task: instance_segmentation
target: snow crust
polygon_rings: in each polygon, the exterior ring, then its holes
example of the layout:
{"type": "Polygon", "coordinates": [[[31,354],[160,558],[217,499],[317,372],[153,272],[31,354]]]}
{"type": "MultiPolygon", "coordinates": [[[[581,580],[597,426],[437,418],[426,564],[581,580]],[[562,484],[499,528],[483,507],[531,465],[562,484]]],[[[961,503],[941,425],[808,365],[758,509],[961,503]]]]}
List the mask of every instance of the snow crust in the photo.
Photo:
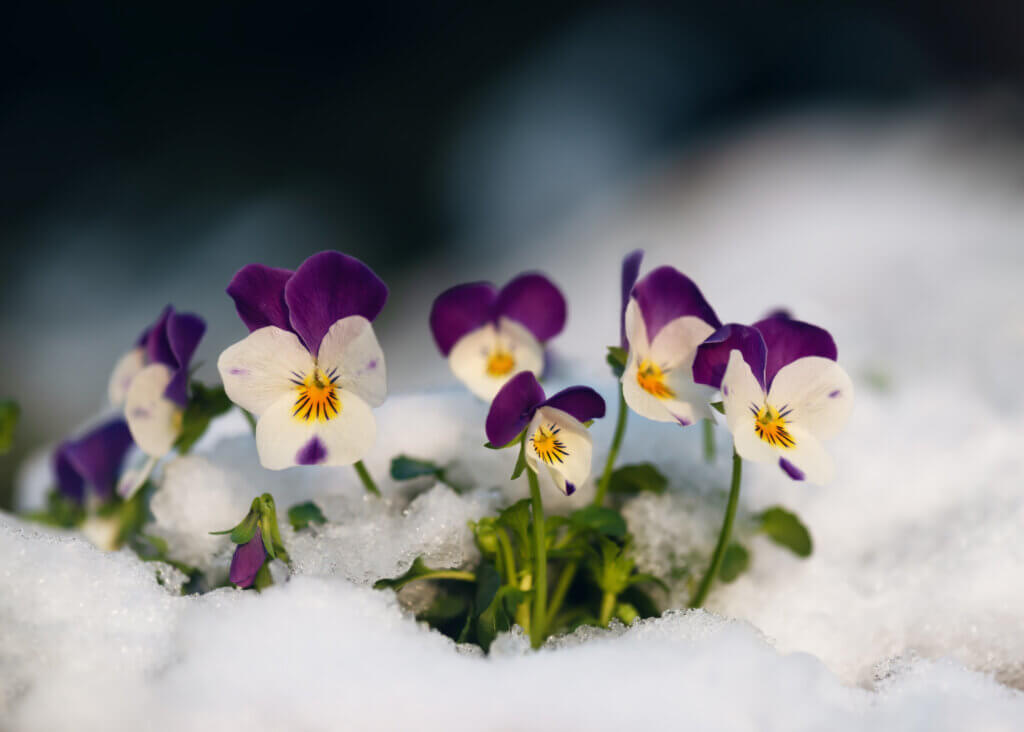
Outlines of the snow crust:
{"type": "MultiPolygon", "coordinates": [[[[103,554],[74,532],[52,532],[0,515],[0,726],[13,729],[407,729],[1012,730],[1024,725],[1024,452],[1024,393],[1018,388],[1024,345],[1024,212],[1003,157],[975,147],[966,155],[956,125],[915,122],[870,126],[793,122],[745,137],[676,170],[701,172],[694,182],[667,171],[615,203],[495,264],[498,269],[543,268],[564,286],[572,309],[548,389],[575,382],[592,383],[614,405],[614,386],[603,363],[603,346],[617,341],[617,267],[622,253],[642,243],[648,268],[670,262],[695,278],[723,320],[751,321],[778,304],[830,329],[859,392],[850,425],[829,447],[837,461],[836,481],[824,489],[791,482],[771,466],[749,465],[745,471],[738,535],[752,550],[752,568],[732,584],[715,586],[706,611],[673,611],[627,628],[583,629],[532,654],[521,632],[500,637],[487,658],[417,624],[408,608],[429,598],[371,590],[373,580],[402,573],[419,554],[435,567],[468,567],[476,557],[467,522],[526,494],[525,481],[508,482],[515,455],[482,449],[485,406],[454,386],[442,360],[426,344],[423,306],[412,298],[385,345],[394,392],[378,414],[380,440],[366,462],[384,490],[384,501],[366,497],[351,469],[298,468],[276,473],[260,469],[246,423],[235,414],[218,421],[191,456],[162,465],[151,530],[169,541],[177,560],[225,573],[231,550],[225,538],[207,534],[236,524],[254,496],[270,490],[282,515],[294,503],[316,497],[330,522],[309,532],[284,531],[295,573],[262,594],[223,589],[200,596],[177,596],[183,578],[168,566],[142,562],[129,553],[103,554]],[[803,561],[750,532],[749,515],[776,503],[798,512],[814,536],[815,554],[803,561]],[[460,495],[427,479],[398,485],[386,478],[389,459],[402,452],[452,465],[451,479],[476,488],[460,495]]],[[[673,569],[711,553],[728,481],[728,437],[720,427],[718,462],[703,464],[698,430],[651,423],[631,414],[620,463],[652,460],[672,479],[669,493],[632,498],[624,507],[641,568],[670,580],[665,607],[682,607],[686,595],[673,569]]],[[[502,277],[471,257],[432,293],[458,280],[502,277]]],[[[594,488],[588,484],[574,497],[546,494],[548,510],[561,513],[586,504],[594,488]]],[[[615,410],[594,426],[595,465],[602,464],[615,410]]],[[[30,464],[23,472],[23,495],[38,495],[46,472],[30,464]]]]}

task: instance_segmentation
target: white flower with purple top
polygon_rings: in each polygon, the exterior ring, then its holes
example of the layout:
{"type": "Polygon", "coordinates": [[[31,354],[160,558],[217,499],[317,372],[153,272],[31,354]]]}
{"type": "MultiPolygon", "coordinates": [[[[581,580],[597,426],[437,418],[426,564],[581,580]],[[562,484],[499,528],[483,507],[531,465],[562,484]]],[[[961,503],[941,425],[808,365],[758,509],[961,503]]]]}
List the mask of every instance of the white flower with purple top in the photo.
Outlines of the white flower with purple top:
{"type": "Polygon", "coordinates": [[[486,422],[486,433],[491,445],[498,447],[510,443],[525,430],[525,455],[527,467],[539,476],[546,474],[554,486],[566,495],[571,495],[589,476],[591,468],[592,440],[585,423],[605,415],[605,402],[592,388],[581,386],[570,387],[548,398],[531,372],[520,372],[503,386],[492,402],[486,422]]]}
{"type": "Polygon", "coordinates": [[[562,331],[566,318],[566,301],[556,286],[542,274],[528,273],[516,277],[500,290],[488,282],[468,283],[451,288],[437,297],[430,313],[430,325],[438,349],[448,358],[451,371],[479,398],[490,401],[513,376],[522,371],[528,371],[539,377],[544,370],[545,360],[544,344],[562,331]]]}
{"type": "Polygon", "coordinates": [[[133,349],[120,359],[113,370],[108,389],[111,402],[117,407],[123,404],[125,416],[132,437],[141,450],[152,458],[159,458],[171,451],[180,434],[183,414],[188,402],[189,369],[191,360],[205,331],[205,321],[193,314],[176,312],[173,307],[167,306],[153,325],[142,333],[133,349]]]}
{"type": "Polygon", "coordinates": [[[134,443],[127,424],[121,417],[99,425],[79,438],[61,443],[53,455],[53,470],[58,492],[81,506],[91,497],[101,503],[111,499],[126,456],[134,443]]]}
{"type": "MultiPolygon", "coordinates": [[[[629,350],[626,366],[621,378],[625,401],[633,411],[649,419],[688,426],[703,418],[711,418],[709,403],[713,390],[693,381],[691,368],[697,347],[720,326],[720,321],[695,284],[687,277],[673,268],[665,266],[655,269],[634,285],[625,312],[625,335],[629,350]]],[[[624,288],[626,280],[624,267],[624,288]]]]}
{"type": "Polygon", "coordinates": [[[276,470],[298,465],[350,465],[362,459],[376,441],[376,422],[371,408],[382,404],[386,396],[385,360],[371,323],[384,306],[389,290],[363,262],[338,252],[328,251],[312,255],[294,272],[254,264],[246,266],[235,275],[227,290],[251,335],[223,351],[217,363],[228,398],[257,417],[256,442],[262,466],[276,470]]]}
{"type": "Polygon", "coordinates": [[[744,459],[756,462],[775,462],[791,478],[823,485],[831,480],[834,464],[820,441],[836,435],[846,422],[852,407],[853,387],[849,376],[836,362],[837,350],[831,335],[823,329],[780,314],[755,323],[753,327],[730,324],[719,329],[700,346],[693,368],[694,377],[698,382],[721,389],[726,422],[733,435],[736,452],[744,459]]]}

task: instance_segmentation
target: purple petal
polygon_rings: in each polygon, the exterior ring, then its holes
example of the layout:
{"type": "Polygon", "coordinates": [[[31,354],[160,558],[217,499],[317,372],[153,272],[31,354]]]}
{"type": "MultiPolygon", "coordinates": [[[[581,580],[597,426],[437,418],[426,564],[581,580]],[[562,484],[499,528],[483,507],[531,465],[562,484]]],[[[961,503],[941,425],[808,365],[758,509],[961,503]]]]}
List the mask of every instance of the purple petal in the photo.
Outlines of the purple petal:
{"type": "Polygon", "coordinates": [[[229,581],[242,588],[246,588],[252,585],[257,574],[263,565],[266,558],[266,552],[263,542],[260,528],[258,525],[251,540],[245,544],[237,545],[231,563],[229,573],[229,581]]]}
{"type": "Polygon", "coordinates": [[[452,287],[439,295],[433,303],[429,320],[432,333],[436,343],[442,354],[447,356],[456,342],[466,334],[479,328],[492,319],[495,305],[498,295],[496,287],[489,282],[475,282],[452,287]]]}
{"type": "Polygon", "coordinates": [[[105,498],[111,496],[125,456],[133,443],[127,424],[123,419],[115,419],[96,428],[77,440],[66,442],[59,450],[56,469],[61,490],[73,498],[75,493],[82,494],[81,481],[91,486],[98,495],[105,498]],[[80,480],[77,484],[70,479],[69,470],[77,474],[80,480]]]}
{"type": "Polygon", "coordinates": [[[792,313],[788,309],[781,307],[770,310],[766,313],[763,319],[781,318],[786,319],[792,319],[792,313]]]}
{"type": "Polygon", "coordinates": [[[767,350],[766,369],[766,388],[770,389],[774,377],[782,367],[800,358],[812,356],[817,356],[833,360],[837,360],[837,348],[831,335],[824,329],[804,322],[783,317],[771,317],[758,322],[753,325],[763,336],[767,350]]]}
{"type": "Polygon", "coordinates": [[[565,488],[564,489],[564,493],[566,496],[570,496],[574,494],[576,490],[576,486],[572,483],[567,480],[564,483],[565,488]]]}
{"type": "Polygon", "coordinates": [[[53,468],[59,492],[68,498],[80,503],[84,502],[84,480],[71,463],[67,456],[67,448],[71,442],[64,442],[58,448],[54,455],[53,462],[53,468]]]}
{"type": "Polygon", "coordinates": [[[503,316],[519,322],[525,327],[542,343],[561,333],[565,323],[567,307],[565,299],[559,289],[545,276],[535,273],[526,273],[513,279],[499,292],[494,314],[495,318],[503,316]]]}
{"type": "Polygon", "coordinates": [[[314,435],[299,451],[296,455],[296,463],[300,465],[315,465],[323,462],[327,456],[327,450],[325,446],[319,438],[314,435]]]}
{"type": "Polygon", "coordinates": [[[292,329],[300,336],[311,353],[317,354],[322,339],[333,324],[344,317],[359,315],[372,322],[384,306],[388,295],[388,289],[372,270],[359,260],[335,251],[326,251],[310,256],[298,269],[285,286],[285,297],[292,329]]]}
{"type": "Polygon", "coordinates": [[[625,314],[631,293],[638,277],[644,253],[642,249],[636,249],[623,259],[621,274],[621,296],[620,329],[620,344],[623,349],[628,349],[628,342],[625,331],[625,314]]]}
{"type": "Polygon", "coordinates": [[[524,371],[516,375],[505,384],[495,397],[491,405],[486,421],[486,435],[491,445],[497,447],[504,446],[513,440],[529,423],[538,407],[544,400],[545,394],[532,372],[524,371]]]}
{"type": "Polygon", "coordinates": [[[176,366],[175,372],[163,395],[183,408],[187,406],[188,400],[187,392],[190,362],[199,342],[205,333],[206,325],[203,319],[191,313],[174,314],[168,319],[166,328],[167,338],[176,366]]]}
{"type": "Polygon", "coordinates": [[[234,301],[239,316],[250,331],[271,325],[286,330],[291,330],[287,305],[285,301],[285,285],[293,273],[289,270],[269,267],[261,264],[250,264],[239,270],[227,287],[227,293],[234,301]]]}
{"type": "Polygon", "coordinates": [[[582,386],[573,386],[559,392],[538,406],[549,406],[566,412],[582,423],[595,419],[604,417],[606,409],[605,402],[601,396],[590,387],[582,386]]]}
{"type": "Polygon", "coordinates": [[[785,458],[780,457],[779,462],[780,468],[792,479],[796,481],[803,481],[805,478],[805,473],[785,458]]]}
{"type": "Polygon", "coordinates": [[[720,327],[721,323],[695,283],[673,267],[663,266],[652,271],[634,286],[632,295],[637,301],[646,326],[648,341],[652,342],[663,327],[671,321],[684,316],[696,316],[715,328],[720,327]]]}
{"type": "Polygon", "coordinates": [[[167,323],[174,311],[173,306],[167,305],[154,324],[149,328],[146,342],[147,356],[150,363],[161,363],[176,371],[177,365],[167,337],[167,323]]]}
{"type": "Polygon", "coordinates": [[[705,340],[697,349],[692,368],[693,380],[698,383],[720,388],[732,350],[738,349],[763,388],[765,388],[765,371],[766,349],[762,336],[755,328],[733,323],[721,327],[705,340]]]}

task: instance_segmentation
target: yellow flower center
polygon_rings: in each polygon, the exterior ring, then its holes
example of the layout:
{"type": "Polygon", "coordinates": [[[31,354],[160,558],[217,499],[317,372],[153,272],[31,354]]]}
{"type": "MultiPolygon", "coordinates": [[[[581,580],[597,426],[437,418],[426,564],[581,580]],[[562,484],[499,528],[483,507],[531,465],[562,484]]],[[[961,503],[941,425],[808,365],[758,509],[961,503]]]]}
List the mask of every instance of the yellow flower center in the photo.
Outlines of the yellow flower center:
{"type": "Polygon", "coordinates": [[[562,463],[562,458],[569,455],[564,442],[559,438],[560,428],[553,424],[549,424],[546,430],[544,425],[539,426],[530,439],[531,444],[541,459],[547,464],[562,463]]]}
{"type": "Polygon", "coordinates": [[[674,392],[664,383],[665,375],[662,370],[658,365],[647,359],[645,359],[639,364],[637,374],[637,382],[642,389],[659,399],[670,399],[675,397],[674,392]]]}
{"type": "Polygon", "coordinates": [[[786,425],[785,417],[791,412],[785,407],[780,411],[767,404],[759,409],[753,404],[750,408],[755,417],[755,424],[754,429],[759,438],[772,446],[787,449],[794,448],[796,444],[786,425]]]}
{"type": "Polygon", "coordinates": [[[297,397],[294,407],[293,415],[296,419],[304,421],[314,420],[321,421],[328,421],[334,417],[340,412],[342,407],[337,394],[338,389],[336,385],[337,377],[335,368],[327,374],[317,367],[308,375],[304,376],[293,372],[292,382],[296,385],[297,397]]]}
{"type": "Polygon", "coordinates": [[[515,360],[511,353],[504,350],[499,347],[490,353],[487,362],[486,371],[489,376],[496,377],[504,376],[510,373],[515,366],[515,360]]]}

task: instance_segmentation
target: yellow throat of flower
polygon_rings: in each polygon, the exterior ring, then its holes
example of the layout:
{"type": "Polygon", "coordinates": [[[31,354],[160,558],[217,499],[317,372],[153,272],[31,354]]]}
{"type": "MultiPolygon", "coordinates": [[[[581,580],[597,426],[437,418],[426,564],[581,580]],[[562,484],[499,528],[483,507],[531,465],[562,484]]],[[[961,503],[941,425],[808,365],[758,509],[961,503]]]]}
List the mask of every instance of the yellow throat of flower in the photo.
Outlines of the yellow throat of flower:
{"type": "Polygon", "coordinates": [[[304,377],[294,374],[293,383],[296,384],[297,398],[294,406],[293,415],[296,419],[304,421],[328,421],[334,417],[341,411],[342,407],[337,394],[338,389],[336,385],[337,377],[335,368],[328,373],[323,372],[320,368],[315,368],[312,372],[304,377]]]}
{"type": "Polygon", "coordinates": [[[675,394],[665,383],[665,375],[660,367],[648,359],[645,359],[639,364],[636,379],[640,387],[653,396],[659,399],[669,399],[674,398],[675,394]]]}
{"type": "Polygon", "coordinates": [[[510,373],[515,367],[515,360],[511,353],[502,349],[499,347],[490,353],[486,366],[486,371],[489,376],[496,377],[504,376],[510,373]]]}
{"type": "Polygon", "coordinates": [[[750,411],[755,414],[755,422],[754,429],[759,438],[774,447],[786,449],[794,448],[796,443],[786,426],[785,416],[791,412],[784,406],[781,412],[770,405],[766,404],[758,410],[753,404],[750,411]]]}
{"type": "Polygon", "coordinates": [[[556,425],[552,424],[545,429],[544,425],[539,426],[530,439],[531,443],[541,460],[548,464],[563,463],[563,457],[567,457],[569,453],[564,442],[558,436],[561,430],[556,425]]]}

